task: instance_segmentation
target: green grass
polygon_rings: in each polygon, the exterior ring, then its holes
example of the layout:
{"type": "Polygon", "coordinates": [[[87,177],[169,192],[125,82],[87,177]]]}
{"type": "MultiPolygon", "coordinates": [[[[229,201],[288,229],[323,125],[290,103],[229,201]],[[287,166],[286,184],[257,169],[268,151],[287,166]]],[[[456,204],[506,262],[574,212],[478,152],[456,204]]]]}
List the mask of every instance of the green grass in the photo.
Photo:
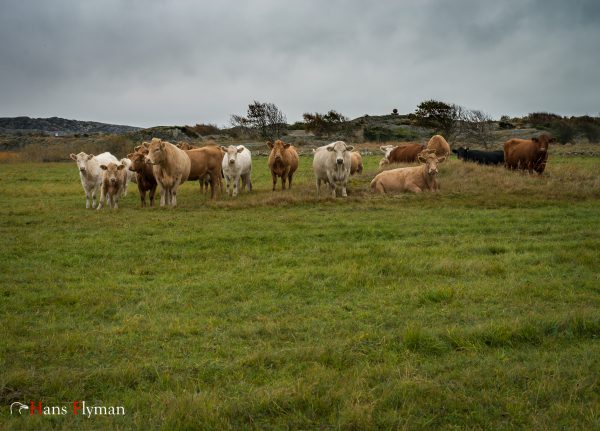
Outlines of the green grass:
{"type": "Polygon", "coordinates": [[[74,164],[0,164],[0,294],[0,429],[423,429],[596,429],[600,427],[600,179],[597,158],[553,157],[542,178],[449,160],[440,171],[441,193],[374,197],[367,191],[380,157],[365,157],[365,174],[352,179],[348,199],[316,198],[310,159],[304,157],[292,191],[271,193],[265,157],[254,160],[254,193],[210,202],[198,193],[198,184],[185,184],[178,195],[179,209],[140,208],[134,184],[119,210],[88,211],[74,164]],[[11,417],[7,408],[12,401],[41,400],[46,406],[80,399],[89,403],[126,406],[125,417],[11,417]]]}

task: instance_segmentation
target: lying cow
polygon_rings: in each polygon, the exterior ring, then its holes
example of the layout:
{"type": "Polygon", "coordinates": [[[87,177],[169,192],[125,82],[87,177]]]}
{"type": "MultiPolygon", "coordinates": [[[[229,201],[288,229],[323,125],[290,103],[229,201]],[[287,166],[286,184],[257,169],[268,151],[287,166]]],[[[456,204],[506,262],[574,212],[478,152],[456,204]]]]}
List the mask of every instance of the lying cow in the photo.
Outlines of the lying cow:
{"type": "Polygon", "coordinates": [[[97,210],[100,210],[103,206],[107,201],[111,209],[118,209],[118,203],[121,196],[124,192],[127,181],[127,170],[125,165],[121,163],[112,163],[106,164],[99,165],[103,172],[100,201],[97,210]]]}
{"type": "Polygon", "coordinates": [[[450,147],[448,143],[443,136],[439,135],[434,135],[429,141],[427,145],[427,149],[434,150],[438,157],[443,157],[447,158],[450,153],[450,147]]]}
{"type": "Polygon", "coordinates": [[[101,164],[107,164],[113,162],[118,164],[118,160],[115,156],[108,152],[103,153],[96,156],[82,152],[78,154],[70,154],[70,158],[76,161],[79,171],[80,178],[86,197],[86,208],[90,209],[90,197],[92,200],[91,208],[96,208],[96,196],[98,191],[101,187],[102,181],[102,175],[103,171],[100,167],[101,164]]]}
{"type": "Polygon", "coordinates": [[[146,156],[148,153],[148,143],[144,143],[146,144],[136,148],[135,152],[127,155],[127,157],[131,160],[131,164],[129,170],[135,174],[142,207],[146,207],[146,192],[149,192],[150,206],[153,206],[157,183],[154,177],[152,166],[146,163],[146,156]]]}
{"type": "Polygon", "coordinates": [[[347,197],[347,192],[346,188],[350,173],[352,161],[351,151],[353,150],[353,146],[347,146],[345,142],[341,141],[336,142],[317,148],[314,152],[313,167],[316,178],[317,192],[318,197],[320,194],[321,180],[329,185],[332,195],[335,199],[337,189],[339,188],[343,197],[347,197]]]}
{"type": "MultiPolygon", "coordinates": [[[[148,147],[148,154],[145,161],[153,166],[153,173],[156,180],[161,189],[161,207],[170,205],[174,208],[177,204],[176,195],[179,185],[187,180],[190,172],[191,163],[190,158],[185,151],[178,148],[174,145],[158,138],[153,138],[148,147]]],[[[192,152],[198,150],[188,150],[192,152]]]]}
{"type": "Polygon", "coordinates": [[[530,140],[518,139],[510,139],[504,145],[504,153],[505,167],[509,169],[517,169],[528,170],[530,174],[534,171],[540,174],[544,172],[546,166],[548,155],[548,148],[549,144],[555,142],[556,139],[547,134],[543,134],[538,137],[534,137],[530,140]]]}
{"type": "Polygon", "coordinates": [[[357,174],[355,173],[361,174],[363,170],[362,156],[361,155],[358,151],[352,151],[351,154],[351,167],[350,174],[352,175],[357,174]]]}
{"type": "Polygon", "coordinates": [[[425,150],[425,146],[420,144],[414,143],[400,145],[392,149],[387,157],[388,163],[411,163],[416,162],[419,154],[424,150],[425,150]]]}
{"type": "Polygon", "coordinates": [[[418,161],[423,164],[421,166],[400,168],[384,171],[378,174],[372,181],[370,185],[372,192],[377,193],[411,192],[418,193],[425,190],[435,191],[439,190],[439,185],[437,181],[438,167],[437,165],[445,161],[446,156],[438,157],[433,150],[424,150],[418,157],[418,161]]]}
{"type": "Polygon", "coordinates": [[[278,176],[281,177],[282,185],[282,190],[285,190],[285,186],[286,178],[288,181],[288,188],[291,188],[293,175],[298,168],[299,160],[298,154],[293,146],[280,140],[276,140],[275,143],[268,141],[267,144],[271,151],[269,155],[268,164],[272,176],[273,184],[273,191],[275,191],[278,176]]]}
{"type": "Polygon", "coordinates": [[[384,157],[380,160],[379,165],[380,168],[384,168],[382,167],[390,163],[388,158],[392,150],[396,148],[398,146],[392,145],[383,145],[385,146],[380,146],[380,150],[384,153],[384,157]]]}
{"type": "Polygon", "coordinates": [[[222,169],[226,182],[227,191],[230,196],[237,196],[239,187],[240,179],[242,183],[241,188],[242,192],[248,186],[248,191],[252,191],[251,173],[252,167],[251,153],[245,146],[241,145],[235,146],[231,145],[227,147],[222,146],[221,148],[225,153],[222,162],[222,169]]]}
{"type": "Polygon", "coordinates": [[[452,152],[457,155],[457,158],[464,161],[470,161],[475,162],[479,164],[490,165],[495,165],[504,163],[504,153],[502,150],[496,151],[488,151],[472,150],[467,147],[460,147],[457,149],[453,149],[452,152]]]}

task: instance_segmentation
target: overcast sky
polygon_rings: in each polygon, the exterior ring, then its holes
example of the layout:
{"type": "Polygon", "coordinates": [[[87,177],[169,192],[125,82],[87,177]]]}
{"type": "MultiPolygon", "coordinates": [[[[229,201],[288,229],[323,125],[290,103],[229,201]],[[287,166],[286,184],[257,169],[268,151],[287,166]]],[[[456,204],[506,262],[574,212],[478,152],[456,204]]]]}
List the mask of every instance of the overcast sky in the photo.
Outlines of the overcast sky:
{"type": "Polygon", "coordinates": [[[387,114],[395,107],[402,113],[412,112],[421,100],[434,98],[485,111],[496,118],[503,114],[518,115],[541,110],[571,115],[600,114],[600,0],[517,0],[513,1],[451,0],[377,1],[295,0],[229,1],[77,0],[0,0],[0,116],[62,117],[141,126],[206,123],[228,125],[231,113],[243,114],[252,100],[277,103],[291,122],[301,119],[302,112],[337,110],[352,118],[365,114],[387,114]]]}

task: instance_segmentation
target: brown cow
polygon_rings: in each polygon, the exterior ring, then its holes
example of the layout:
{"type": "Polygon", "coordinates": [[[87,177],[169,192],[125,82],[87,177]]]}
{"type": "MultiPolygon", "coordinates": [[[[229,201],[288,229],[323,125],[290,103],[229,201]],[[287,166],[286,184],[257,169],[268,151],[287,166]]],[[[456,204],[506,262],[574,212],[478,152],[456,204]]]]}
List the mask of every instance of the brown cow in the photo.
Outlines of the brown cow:
{"type": "Polygon", "coordinates": [[[222,184],[221,179],[222,173],[221,166],[224,154],[219,147],[213,145],[184,151],[189,157],[191,162],[191,166],[188,178],[188,181],[195,180],[199,180],[202,190],[203,184],[208,177],[211,189],[211,197],[213,200],[216,196],[216,187],[222,184]]]}
{"type": "Polygon", "coordinates": [[[520,139],[511,139],[504,143],[504,148],[505,168],[513,170],[517,169],[528,170],[530,174],[534,171],[540,174],[544,172],[546,166],[548,155],[548,148],[549,144],[555,142],[556,139],[547,134],[543,134],[538,137],[534,137],[530,140],[520,139]]]}
{"type": "Polygon", "coordinates": [[[429,141],[427,145],[427,149],[435,150],[436,155],[439,157],[444,157],[444,161],[447,158],[451,151],[450,147],[448,143],[443,136],[439,135],[434,135],[429,141]]]}
{"type": "Polygon", "coordinates": [[[103,172],[100,200],[98,205],[97,210],[101,210],[105,201],[109,204],[110,208],[118,209],[118,203],[120,198],[123,194],[125,188],[127,176],[126,166],[124,164],[111,162],[111,163],[99,165],[103,172]]]}
{"type": "Polygon", "coordinates": [[[197,147],[187,143],[183,142],[184,143],[180,143],[176,144],[177,147],[183,150],[189,150],[199,148],[197,147]]]}
{"type": "Polygon", "coordinates": [[[288,180],[288,187],[291,189],[293,173],[297,170],[299,162],[298,154],[293,146],[280,140],[276,140],[275,143],[268,141],[267,144],[271,150],[268,161],[268,165],[271,172],[273,183],[273,191],[275,191],[277,181],[277,177],[281,177],[282,181],[282,190],[285,190],[285,185],[286,177],[288,180]]]}
{"type": "Polygon", "coordinates": [[[153,138],[148,147],[148,153],[146,157],[146,162],[153,165],[153,173],[156,180],[161,189],[161,199],[160,203],[161,207],[165,205],[175,207],[177,204],[176,196],[179,185],[187,180],[189,175],[191,166],[190,157],[182,150],[170,143],[157,138],[153,138]]]}
{"type": "Polygon", "coordinates": [[[411,143],[398,146],[391,151],[387,157],[388,163],[398,163],[402,162],[407,163],[412,163],[416,161],[418,156],[425,148],[425,146],[420,144],[415,143],[411,143]]]}
{"type": "Polygon", "coordinates": [[[357,151],[353,151],[349,154],[351,154],[351,165],[350,174],[353,175],[356,173],[361,174],[363,170],[362,158],[360,153],[357,151]]]}
{"type": "Polygon", "coordinates": [[[131,160],[131,165],[128,170],[135,172],[136,176],[138,189],[142,207],[146,207],[146,192],[149,192],[150,206],[153,206],[157,183],[153,173],[152,166],[146,163],[145,157],[148,153],[148,143],[144,143],[142,146],[136,147],[136,151],[127,155],[127,158],[131,160]]]}

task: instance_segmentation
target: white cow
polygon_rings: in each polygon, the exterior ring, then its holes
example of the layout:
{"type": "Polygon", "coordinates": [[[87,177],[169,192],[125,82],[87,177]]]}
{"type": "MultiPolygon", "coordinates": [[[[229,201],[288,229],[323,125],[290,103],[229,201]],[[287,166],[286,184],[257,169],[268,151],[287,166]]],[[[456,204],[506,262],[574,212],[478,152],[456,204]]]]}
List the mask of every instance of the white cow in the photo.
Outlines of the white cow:
{"type": "Polygon", "coordinates": [[[320,193],[321,181],[325,181],[330,187],[332,197],[336,197],[336,190],[340,187],[342,196],[347,196],[346,186],[350,175],[352,157],[351,152],[354,147],[346,145],[344,141],[337,141],[327,145],[317,148],[314,152],[313,167],[316,178],[317,192],[318,197],[320,193]]]}
{"type": "Polygon", "coordinates": [[[132,162],[129,158],[123,158],[119,161],[126,167],[126,170],[127,174],[124,189],[124,191],[122,195],[123,197],[127,196],[128,188],[128,186],[130,182],[137,183],[137,179],[136,172],[129,169],[131,168],[132,162]]]}
{"type": "Polygon", "coordinates": [[[241,145],[235,146],[231,145],[227,147],[221,146],[221,148],[225,153],[222,162],[222,168],[223,174],[226,180],[228,194],[236,197],[238,193],[240,178],[242,182],[241,190],[243,191],[248,185],[248,191],[252,191],[251,173],[252,167],[251,153],[245,146],[241,145]]]}
{"type": "Polygon", "coordinates": [[[82,152],[78,154],[70,154],[70,158],[76,161],[79,171],[81,181],[86,197],[86,208],[90,208],[90,196],[92,200],[91,208],[95,208],[96,204],[96,196],[101,186],[103,174],[103,172],[99,165],[113,162],[118,164],[119,162],[115,156],[108,152],[106,152],[96,156],[82,152]]]}
{"type": "Polygon", "coordinates": [[[391,145],[383,145],[385,146],[380,146],[380,150],[384,153],[384,157],[380,160],[379,165],[381,169],[384,165],[389,164],[389,162],[388,158],[390,154],[397,146],[391,145]]]}

